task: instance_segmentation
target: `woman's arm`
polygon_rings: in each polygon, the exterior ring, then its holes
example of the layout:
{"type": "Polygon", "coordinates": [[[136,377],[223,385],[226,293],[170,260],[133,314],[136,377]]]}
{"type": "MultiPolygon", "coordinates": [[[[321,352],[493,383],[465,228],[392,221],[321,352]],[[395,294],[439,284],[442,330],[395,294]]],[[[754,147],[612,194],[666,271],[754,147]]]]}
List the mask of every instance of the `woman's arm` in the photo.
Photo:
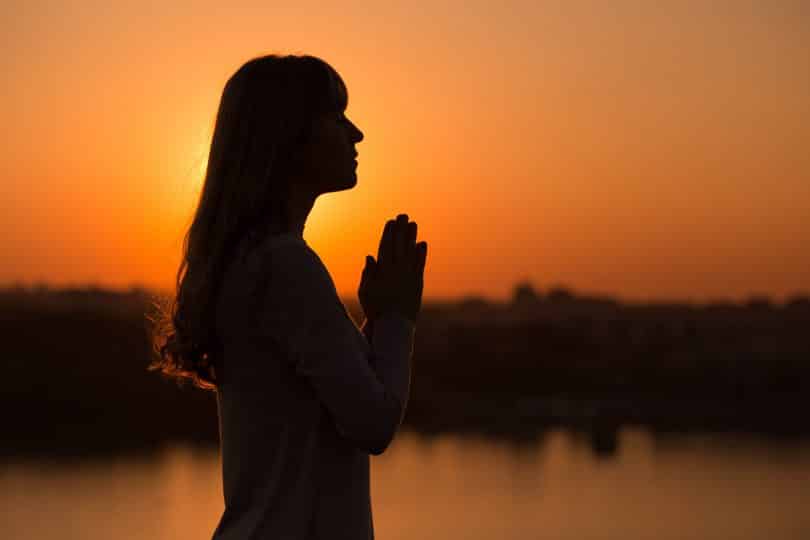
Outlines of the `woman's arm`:
{"type": "Polygon", "coordinates": [[[366,317],[361,327],[361,330],[367,341],[370,345],[372,343],[373,327],[373,321],[367,317],[366,317]]]}
{"type": "Polygon", "coordinates": [[[364,335],[371,338],[368,345],[358,338],[356,325],[347,315],[327,270],[315,252],[303,244],[290,243],[276,249],[270,254],[273,271],[260,314],[260,329],[287,344],[296,373],[308,379],[331,415],[338,431],[357,446],[374,455],[382,453],[391,442],[403,419],[409,395],[414,332],[414,322],[395,312],[383,314],[373,324],[367,321],[363,325],[364,335]],[[375,361],[370,365],[371,355],[375,361]]]}

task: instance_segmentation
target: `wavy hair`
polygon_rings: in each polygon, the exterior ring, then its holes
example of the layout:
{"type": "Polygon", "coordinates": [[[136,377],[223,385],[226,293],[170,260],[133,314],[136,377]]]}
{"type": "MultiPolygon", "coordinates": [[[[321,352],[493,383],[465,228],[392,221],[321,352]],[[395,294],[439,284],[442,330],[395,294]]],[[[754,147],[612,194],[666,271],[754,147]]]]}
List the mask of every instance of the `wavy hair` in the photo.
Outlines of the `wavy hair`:
{"type": "Polygon", "coordinates": [[[226,82],[219,104],[202,188],[196,210],[183,242],[183,254],[176,278],[176,295],[163,302],[154,302],[158,316],[153,320],[152,341],[155,357],[147,369],[157,370],[181,383],[189,379],[199,388],[215,390],[221,367],[220,345],[215,330],[213,313],[223,274],[238,245],[246,238],[252,246],[270,230],[286,232],[290,226],[286,207],[290,183],[295,178],[296,150],[309,141],[313,121],[321,114],[345,110],[348,98],[345,84],[335,69],[319,58],[308,55],[281,55],[271,54],[254,58],[243,64],[226,82]]]}

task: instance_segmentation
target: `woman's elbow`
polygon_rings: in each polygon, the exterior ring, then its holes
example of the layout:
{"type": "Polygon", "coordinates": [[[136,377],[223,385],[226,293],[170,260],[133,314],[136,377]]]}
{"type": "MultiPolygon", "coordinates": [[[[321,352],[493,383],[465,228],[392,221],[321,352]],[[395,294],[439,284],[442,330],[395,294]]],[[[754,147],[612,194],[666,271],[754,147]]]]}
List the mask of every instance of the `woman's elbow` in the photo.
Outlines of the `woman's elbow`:
{"type": "Polygon", "coordinates": [[[395,430],[389,436],[374,442],[368,446],[365,450],[370,454],[376,456],[381,455],[390,445],[394,438],[395,430]]]}
{"type": "Polygon", "coordinates": [[[390,446],[401,423],[402,415],[400,406],[389,408],[386,414],[382,415],[363,427],[355,431],[354,434],[344,432],[344,436],[355,441],[356,446],[372,455],[380,455],[390,446]]]}

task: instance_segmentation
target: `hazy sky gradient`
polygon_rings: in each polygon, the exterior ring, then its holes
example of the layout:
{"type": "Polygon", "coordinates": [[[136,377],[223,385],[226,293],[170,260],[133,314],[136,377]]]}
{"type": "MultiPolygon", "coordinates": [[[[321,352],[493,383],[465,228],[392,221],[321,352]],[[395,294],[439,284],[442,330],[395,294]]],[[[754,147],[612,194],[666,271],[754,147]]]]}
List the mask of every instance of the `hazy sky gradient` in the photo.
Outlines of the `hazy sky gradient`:
{"type": "Polygon", "coordinates": [[[506,299],[517,281],[529,279],[541,290],[560,282],[580,291],[611,294],[626,299],[741,299],[756,293],[780,298],[810,288],[810,4],[800,1],[748,2],[403,2],[395,8],[379,2],[296,2],[277,3],[35,2],[2,4],[1,113],[6,136],[0,154],[0,223],[6,240],[0,261],[0,282],[172,286],[182,240],[196,201],[220,93],[227,78],[245,60],[264,53],[307,53],[322,57],[342,74],[350,91],[348,114],[363,131],[356,188],[319,197],[304,234],[331,270],[340,294],[354,297],[365,254],[375,253],[384,221],[403,211],[419,223],[420,237],[430,244],[424,296],[446,298],[474,294],[506,299]]]}

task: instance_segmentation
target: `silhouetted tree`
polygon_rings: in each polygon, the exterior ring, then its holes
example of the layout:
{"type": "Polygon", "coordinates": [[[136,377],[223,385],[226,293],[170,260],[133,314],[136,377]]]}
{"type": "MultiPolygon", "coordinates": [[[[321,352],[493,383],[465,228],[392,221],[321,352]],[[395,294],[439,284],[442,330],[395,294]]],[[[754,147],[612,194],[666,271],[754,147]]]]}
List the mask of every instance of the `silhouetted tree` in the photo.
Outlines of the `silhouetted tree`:
{"type": "Polygon", "coordinates": [[[567,288],[561,285],[557,285],[550,289],[547,295],[548,300],[552,302],[559,303],[572,301],[574,298],[574,294],[567,288]]]}
{"type": "Polygon", "coordinates": [[[513,290],[512,301],[514,305],[530,305],[538,302],[539,298],[531,283],[527,281],[517,283],[513,290]]]}

